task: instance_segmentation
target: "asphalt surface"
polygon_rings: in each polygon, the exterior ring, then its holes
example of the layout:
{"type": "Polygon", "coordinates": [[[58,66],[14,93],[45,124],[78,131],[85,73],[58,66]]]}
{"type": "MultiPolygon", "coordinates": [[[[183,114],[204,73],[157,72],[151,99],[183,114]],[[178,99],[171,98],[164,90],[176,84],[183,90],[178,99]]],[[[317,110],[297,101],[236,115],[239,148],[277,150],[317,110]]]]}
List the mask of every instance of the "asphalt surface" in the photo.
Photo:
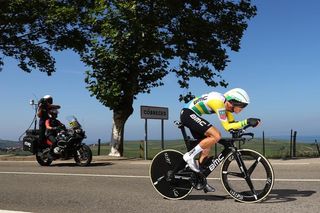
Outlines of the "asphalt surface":
{"type": "Polygon", "coordinates": [[[32,212],[120,212],[194,212],[257,212],[261,213],[268,212],[281,212],[300,213],[319,212],[320,196],[320,159],[278,160],[271,160],[276,177],[276,181],[272,191],[267,199],[263,203],[247,204],[237,202],[230,198],[224,190],[219,178],[219,167],[210,175],[208,182],[216,187],[216,192],[208,194],[195,190],[183,200],[173,201],[164,199],[156,192],[151,184],[148,173],[150,161],[125,159],[117,160],[104,157],[94,158],[92,166],[83,168],[75,166],[74,161],[55,161],[51,167],[41,167],[32,158],[22,161],[0,160],[0,210],[32,212]]]}

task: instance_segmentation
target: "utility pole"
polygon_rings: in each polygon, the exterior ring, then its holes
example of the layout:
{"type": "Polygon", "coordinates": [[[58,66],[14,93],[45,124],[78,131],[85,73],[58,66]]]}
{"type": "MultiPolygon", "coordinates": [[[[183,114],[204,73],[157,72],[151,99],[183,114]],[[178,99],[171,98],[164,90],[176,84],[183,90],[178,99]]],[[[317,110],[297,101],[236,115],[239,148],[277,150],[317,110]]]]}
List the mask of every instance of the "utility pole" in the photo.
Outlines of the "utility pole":
{"type": "Polygon", "coordinates": [[[37,113],[38,105],[33,99],[31,100],[30,101],[30,105],[34,108],[35,112],[34,119],[34,130],[38,129],[37,128],[37,113]]]}
{"type": "Polygon", "coordinates": [[[293,138],[293,157],[296,157],[296,141],[297,131],[294,131],[293,138]]]}

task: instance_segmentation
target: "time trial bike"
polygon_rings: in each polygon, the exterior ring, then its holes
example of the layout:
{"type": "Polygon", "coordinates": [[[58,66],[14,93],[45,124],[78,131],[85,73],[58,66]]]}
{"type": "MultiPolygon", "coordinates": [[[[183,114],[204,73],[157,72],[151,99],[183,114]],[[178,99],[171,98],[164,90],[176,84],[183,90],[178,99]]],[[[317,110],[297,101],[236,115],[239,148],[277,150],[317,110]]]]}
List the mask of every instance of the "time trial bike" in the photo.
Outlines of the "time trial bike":
{"type": "MultiPolygon", "coordinates": [[[[274,184],[274,172],[270,163],[263,155],[256,151],[249,149],[239,149],[234,143],[238,141],[244,143],[254,138],[254,134],[245,132],[247,126],[242,129],[231,131],[232,138],[223,138],[218,143],[224,146],[222,152],[215,157],[211,156],[201,164],[199,173],[193,171],[188,167],[183,159],[183,153],[172,149],[164,150],[158,153],[153,159],[149,169],[151,182],[156,191],[165,198],[173,200],[177,200],[182,199],[189,195],[193,189],[200,190],[204,189],[207,183],[207,176],[221,164],[221,169],[220,173],[222,185],[229,195],[236,200],[241,202],[250,203],[259,202],[265,199],[271,191],[274,184]]],[[[176,121],[175,123],[181,131],[188,151],[198,144],[198,141],[189,137],[186,133],[185,127],[181,123],[176,121]]]]}

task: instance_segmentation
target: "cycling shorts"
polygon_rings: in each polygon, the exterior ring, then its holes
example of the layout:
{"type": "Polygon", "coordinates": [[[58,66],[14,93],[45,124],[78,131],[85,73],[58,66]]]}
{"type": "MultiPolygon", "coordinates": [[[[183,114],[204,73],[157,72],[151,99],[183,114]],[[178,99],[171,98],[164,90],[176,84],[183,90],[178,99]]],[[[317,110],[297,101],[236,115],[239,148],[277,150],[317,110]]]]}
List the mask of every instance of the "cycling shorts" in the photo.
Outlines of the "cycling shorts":
{"type": "Polygon", "coordinates": [[[189,128],[192,135],[195,139],[202,139],[206,138],[205,133],[212,125],[209,122],[198,115],[193,111],[191,109],[185,108],[183,109],[182,110],[180,116],[181,123],[185,126],[189,128]]]}

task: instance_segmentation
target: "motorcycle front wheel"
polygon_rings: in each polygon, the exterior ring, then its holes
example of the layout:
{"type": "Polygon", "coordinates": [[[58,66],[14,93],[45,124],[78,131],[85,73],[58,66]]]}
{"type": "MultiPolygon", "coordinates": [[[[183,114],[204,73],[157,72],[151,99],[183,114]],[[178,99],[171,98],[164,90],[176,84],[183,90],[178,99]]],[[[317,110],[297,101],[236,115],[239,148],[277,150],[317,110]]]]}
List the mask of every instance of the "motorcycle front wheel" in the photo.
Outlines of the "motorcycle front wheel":
{"type": "Polygon", "coordinates": [[[74,158],[75,161],[78,166],[86,166],[90,165],[90,164],[92,160],[92,152],[89,146],[83,144],[75,151],[74,158]]]}

